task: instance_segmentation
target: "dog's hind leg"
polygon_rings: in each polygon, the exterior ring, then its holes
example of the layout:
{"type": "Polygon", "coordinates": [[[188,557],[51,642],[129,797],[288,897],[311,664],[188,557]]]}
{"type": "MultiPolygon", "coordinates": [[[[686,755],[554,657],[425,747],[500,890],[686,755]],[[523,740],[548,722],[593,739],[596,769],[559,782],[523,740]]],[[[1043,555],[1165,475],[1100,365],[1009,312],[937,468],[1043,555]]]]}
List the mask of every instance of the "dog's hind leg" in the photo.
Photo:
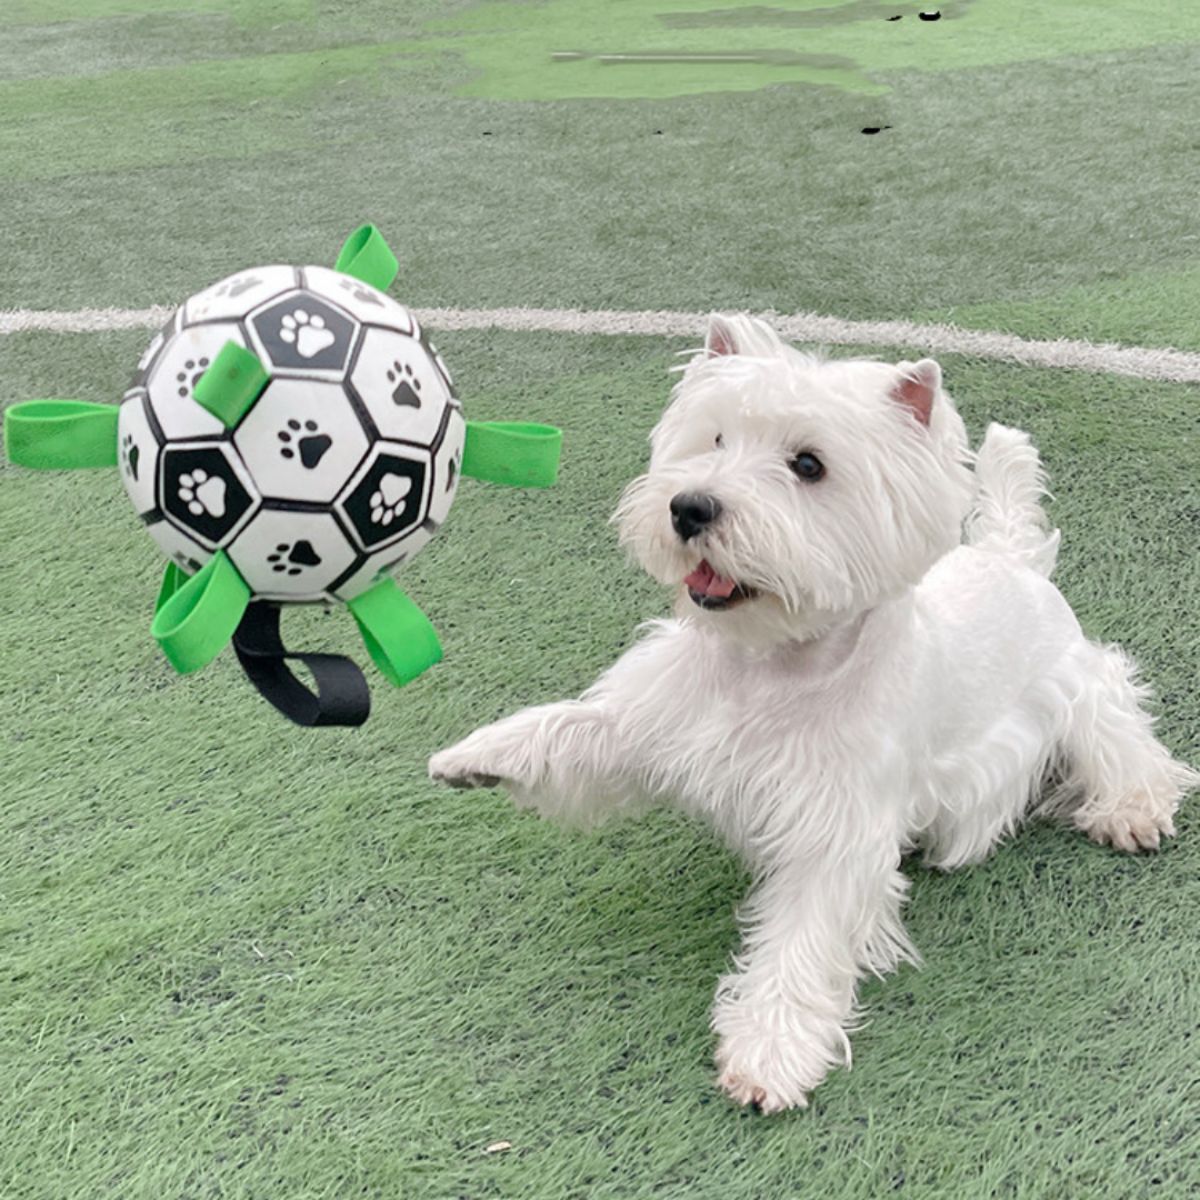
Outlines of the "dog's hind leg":
{"type": "Polygon", "coordinates": [[[1028,811],[1045,759],[1027,751],[1019,758],[1012,743],[998,739],[996,744],[975,746],[960,756],[963,761],[951,774],[952,781],[942,785],[935,818],[916,834],[914,841],[923,851],[925,865],[947,871],[983,861],[1001,841],[1014,832],[1028,811]]]}
{"type": "Polygon", "coordinates": [[[1120,649],[1085,641],[1078,656],[1078,674],[1072,681],[1076,690],[1062,744],[1062,784],[1049,806],[1067,814],[1072,823],[1094,840],[1128,851],[1158,848],[1161,837],[1174,835],[1173,816],[1182,797],[1200,782],[1200,775],[1174,758],[1152,734],[1153,719],[1144,707],[1149,690],[1137,682],[1134,664],[1120,649]]]}
{"type": "Polygon", "coordinates": [[[1029,687],[974,740],[939,754],[927,763],[923,781],[926,798],[914,805],[914,812],[925,818],[914,832],[913,841],[923,849],[925,864],[945,871],[983,861],[1001,841],[1013,833],[1036,808],[1047,779],[1062,757],[1059,745],[1068,727],[1069,691],[1063,680],[1050,676],[1029,687]]]}

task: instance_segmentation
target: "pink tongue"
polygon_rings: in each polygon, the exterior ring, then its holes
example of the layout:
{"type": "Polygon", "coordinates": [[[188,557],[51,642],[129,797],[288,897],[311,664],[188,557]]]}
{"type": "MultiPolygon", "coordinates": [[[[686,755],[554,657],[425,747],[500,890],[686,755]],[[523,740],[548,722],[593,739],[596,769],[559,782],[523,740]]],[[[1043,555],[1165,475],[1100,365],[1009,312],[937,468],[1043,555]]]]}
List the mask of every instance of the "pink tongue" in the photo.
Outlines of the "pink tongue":
{"type": "Polygon", "coordinates": [[[697,569],[685,578],[684,583],[692,590],[701,594],[724,599],[729,597],[737,586],[736,582],[717,574],[706,560],[702,560],[697,569]]]}

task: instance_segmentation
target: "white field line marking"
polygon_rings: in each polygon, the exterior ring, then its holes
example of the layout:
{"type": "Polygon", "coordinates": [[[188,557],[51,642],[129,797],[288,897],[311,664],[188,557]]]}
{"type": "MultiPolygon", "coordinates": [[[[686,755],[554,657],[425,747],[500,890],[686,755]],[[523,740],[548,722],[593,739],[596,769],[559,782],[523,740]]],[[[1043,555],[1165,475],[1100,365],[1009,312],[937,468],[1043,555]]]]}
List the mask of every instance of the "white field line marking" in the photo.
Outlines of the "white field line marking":
{"type": "MultiPolygon", "coordinates": [[[[943,324],[921,324],[904,321],[858,321],[807,313],[786,314],[762,313],[786,340],[824,345],[866,345],[909,348],[928,353],[958,354],[1035,366],[1065,368],[1171,382],[1200,382],[1200,353],[1167,348],[1141,347],[1063,339],[1051,341],[1027,339],[1007,333],[971,330],[943,324]]],[[[435,308],[414,310],[419,320],[434,330],[487,330],[671,337],[702,337],[708,314],[693,312],[507,308],[495,309],[435,308]]],[[[30,331],[79,333],[159,327],[173,311],[165,306],[138,310],[84,309],[72,312],[35,310],[0,310],[0,334],[30,331]]]]}

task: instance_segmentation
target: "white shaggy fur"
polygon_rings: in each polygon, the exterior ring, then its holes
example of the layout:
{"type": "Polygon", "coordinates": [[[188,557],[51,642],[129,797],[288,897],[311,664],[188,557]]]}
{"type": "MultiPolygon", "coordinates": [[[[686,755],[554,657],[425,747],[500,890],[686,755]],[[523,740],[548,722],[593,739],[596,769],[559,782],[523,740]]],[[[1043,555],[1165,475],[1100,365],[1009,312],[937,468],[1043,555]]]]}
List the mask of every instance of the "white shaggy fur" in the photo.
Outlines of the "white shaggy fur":
{"type": "Polygon", "coordinates": [[[547,816],[585,822],[647,802],[669,801],[708,820],[753,869],[757,884],[743,911],[744,944],[717,991],[713,1014],[721,1086],[735,1099],[770,1111],[801,1105],[834,1064],[849,1062],[857,979],[917,958],[899,917],[906,888],[900,857],[915,847],[942,869],[979,861],[1034,808],[1060,813],[1093,838],[1128,850],[1155,847],[1196,776],[1156,742],[1128,658],[1086,639],[1067,603],[1049,580],[1059,539],[1044,521],[1040,461],[1026,433],[991,425],[972,471],[965,433],[934,362],[819,361],[785,345],[761,321],[714,317],[705,350],[690,361],[654,434],[649,472],[629,486],[618,513],[623,541],[652,576],[679,590],[677,617],[650,623],[644,637],[577,700],[527,709],[477,732],[430,760],[431,776],[462,787],[500,783],[547,816]],[[699,607],[685,585],[702,561],[749,596],[720,611],[699,607]],[[673,527],[670,502],[682,492],[717,498],[720,515],[687,540],[673,527]],[[816,455],[826,472],[818,480],[801,479],[789,464],[803,451],[816,455]]]}

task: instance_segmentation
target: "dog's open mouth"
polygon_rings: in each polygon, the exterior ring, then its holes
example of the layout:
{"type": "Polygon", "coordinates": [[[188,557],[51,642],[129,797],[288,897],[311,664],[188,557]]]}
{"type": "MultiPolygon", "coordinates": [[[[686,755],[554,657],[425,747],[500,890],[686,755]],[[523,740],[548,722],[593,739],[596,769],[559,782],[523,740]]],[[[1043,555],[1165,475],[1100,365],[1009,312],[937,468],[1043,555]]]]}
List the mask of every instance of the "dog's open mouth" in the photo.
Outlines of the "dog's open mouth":
{"type": "Polygon", "coordinates": [[[717,573],[707,560],[702,560],[698,567],[683,579],[691,599],[697,606],[710,610],[723,610],[752,597],[755,593],[753,588],[741,584],[717,573]]]}

